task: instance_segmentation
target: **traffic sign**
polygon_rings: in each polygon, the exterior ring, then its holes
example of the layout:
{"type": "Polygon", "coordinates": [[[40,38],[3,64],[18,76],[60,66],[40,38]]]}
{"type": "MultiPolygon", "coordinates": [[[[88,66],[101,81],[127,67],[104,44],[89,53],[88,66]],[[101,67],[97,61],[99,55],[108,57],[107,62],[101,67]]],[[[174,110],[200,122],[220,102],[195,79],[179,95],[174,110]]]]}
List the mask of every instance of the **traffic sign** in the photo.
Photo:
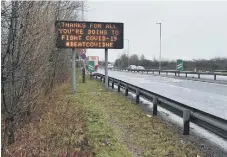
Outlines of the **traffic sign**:
{"type": "Polygon", "coordinates": [[[124,25],[123,23],[103,22],[73,21],[56,21],[55,25],[56,27],[57,35],[56,46],[59,48],[81,48],[83,49],[88,48],[95,49],[93,48],[110,49],[123,49],[124,43],[123,29],[124,25]]]}
{"type": "Polygon", "coordinates": [[[182,59],[178,59],[177,62],[176,70],[179,71],[183,71],[183,60],[182,59]]]}
{"type": "MultiPolygon", "coordinates": [[[[82,49],[84,50],[84,54],[86,54],[86,48],[97,49],[105,49],[105,80],[108,80],[108,49],[123,49],[124,47],[124,24],[122,23],[110,22],[91,22],[85,21],[87,22],[81,21],[56,21],[55,23],[56,33],[57,33],[56,44],[57,48],[72,48],[72,73],[73,73],[72,77],[73,92],[75,92],[76,86],[76,74],[75,65],[76,53],[75,55],[76,51],[80,57],[81,56],[83,52],[80,50],[82,49]]],[[[96,70],[98,66],[94,66],[99,64],[97,62],[97,64],[93,61],[94,62],[89,62],[88,67],[89,72],[93,72],[95,67],[96,70]]],[[[105,84],[105,88],[108,92],[108,81],[106,81],[105,84]]],[[[86,59],[82,60],[86,62],[86,59]]]]}
{"type": "Polygon", "coordinates": [[[86,54],[84,52],[81,56],[81,57],[83,60],[86,59],[86,54]]]}
{"type": "Polygon", "coordinates": [[[91,72],[89,73],[94,72],[94,61],[88,61],[88,72],[91,72]]]}
{"type": "Polygon", "coordinates": [[[87,57],[88,61],[94,61],[95,62],[95,66],[98,66],[99,64],[98,65],[99,61],[99,57],[97,56],[89,56],[87,57]]]}

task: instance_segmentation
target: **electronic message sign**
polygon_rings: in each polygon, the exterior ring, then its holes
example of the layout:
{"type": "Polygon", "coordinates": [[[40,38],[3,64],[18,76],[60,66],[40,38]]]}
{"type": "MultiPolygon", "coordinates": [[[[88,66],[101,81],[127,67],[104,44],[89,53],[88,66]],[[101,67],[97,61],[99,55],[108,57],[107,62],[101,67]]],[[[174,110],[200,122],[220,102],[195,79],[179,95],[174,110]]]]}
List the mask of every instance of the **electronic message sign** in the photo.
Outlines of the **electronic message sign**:
{"type": "Polygon", "coordinates": [[[116,23],[98,22],[94,22],[68,21],[56,21],[57,41],[56,46],[59,48],[91,48],[95,49],[99,48],[106,49],[123,49],[123,43],[124,39],[123,34],[123,23],[116,23]]]}

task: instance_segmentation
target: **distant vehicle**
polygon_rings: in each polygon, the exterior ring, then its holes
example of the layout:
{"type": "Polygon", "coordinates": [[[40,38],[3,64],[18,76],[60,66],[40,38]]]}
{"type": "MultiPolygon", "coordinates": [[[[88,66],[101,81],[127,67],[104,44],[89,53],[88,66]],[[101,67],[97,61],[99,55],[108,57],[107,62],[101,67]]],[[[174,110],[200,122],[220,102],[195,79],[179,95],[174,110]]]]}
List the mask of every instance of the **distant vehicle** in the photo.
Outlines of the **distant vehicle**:
{"type": "Polygon", "coordinates": [[[108,64],[108,69],[110,69],[111,70],[114,66],[112,64],[108,64]]]}
{"type": "Polygon", "coordinates": [[[137,70],[138,68],[138,67],[134,65],[130,65],[128,68],[128,70],[137,70]]]}
{"type": "Polygon", "coordinates": [[[98,65],[95,65],[94,70],[95,71],[99,70],[98,69],[98,65]]]}
{"type": "Polygon", "coordinates": [[[137,66],[138,70],[144,70],[146,69],[142,66],[137,66]]]}

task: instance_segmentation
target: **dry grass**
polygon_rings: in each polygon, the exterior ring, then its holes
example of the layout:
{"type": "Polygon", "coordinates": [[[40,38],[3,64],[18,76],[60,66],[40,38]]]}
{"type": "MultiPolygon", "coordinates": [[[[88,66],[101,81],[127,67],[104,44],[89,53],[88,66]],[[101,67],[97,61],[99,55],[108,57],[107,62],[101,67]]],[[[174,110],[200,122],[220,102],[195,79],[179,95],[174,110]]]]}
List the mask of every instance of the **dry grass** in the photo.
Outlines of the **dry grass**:
{"type": "Polygon", "coordinates": [[[78,77],[77,82],[77,94],[71,94],[71,85],[67,84],[60,86],[52,93],[50,98],[46,97],[41,99],[34,111],[37,113],[37,117],[16,133],[17,142],[6,149],[6,156],[65,156],[66,152],[72,153],[75,152],[88,152],[90,157],[93,154],[98,157],[104,156],[119,157],[142,156],[147,156],[162,157],[166,156],[179,157],[202,155],[193,145],[187,143],[182,144],[180,138],[172,132],[170,128],[160,120],[148,117],[135,105],[117,93],[109,92],[105,92],[100,82],[87,79],[85,83],[80,83],[82,79],[78,77]]]}
{"type": "Polygon", "coordinates": [[[75,152],[79,152],[81,150],[90,150],[89,144],[86,144],[86,137],[84,133],[84,121],[85,121],[83,113],[78,106],[74,105],[65,95],[64,90],[69,87],[66,85],[62,85],[64,86],[59,87],[56,91],[52,93],[50,98],[46,97],[41,98],[39,103],[34,110],[37,117],[33,118],[31,122],[21,129],[16,132],[16,143],[10,146],[6,151],[7,156],[61,156],[67,152],[71,153],[75,152]]]}
{"type": "MultiPolygon", "coordinates": [[[[93,106],[92,98],[93,96],[93,88],[89,88],[90,84],[83,84],[77,83],[77,93],[73,95],[71,92],[71,88],[70,84],[66,84],[59,87],[50,95],[52,96],[41,97],[39,102],[34,109],[35,115],[29,124],[27,124],[16,132],[16,142],[5,149],[5,156],[25,157],[30,156],[41,156],[45,157],[48,156],[52,157],[59,156],[66,156],[67,153],[74,157],[73,153],[81,157],[94,156],[130,156],[130,153],[128,153],[125,146],[121,144],[118,135],[112,127],[106,123],[106,115],[101,112],[99,107],[93,106]],[[82,154],[87,151],[87,154],[82,154]]],[[[94,87],[100,92],[100,85],[93,81],[94,87]]],[[[81,83],[81,80],[77,81],[81,83]]]]}

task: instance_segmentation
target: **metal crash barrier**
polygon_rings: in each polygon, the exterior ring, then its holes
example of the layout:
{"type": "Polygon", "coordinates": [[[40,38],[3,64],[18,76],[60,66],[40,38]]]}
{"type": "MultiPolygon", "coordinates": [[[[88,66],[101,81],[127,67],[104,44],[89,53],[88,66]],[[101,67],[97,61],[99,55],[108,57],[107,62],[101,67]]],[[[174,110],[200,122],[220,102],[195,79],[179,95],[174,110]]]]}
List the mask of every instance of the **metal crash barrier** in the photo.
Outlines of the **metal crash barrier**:
{"type": "MultiPolygon", "coordinates": [[[[205,112],[189,106],[163,96],[152,92],[134,85],[112,77],[108,77],[108,86],[114,88],[114,85],[118,86],[117,87],[117,91],[120,93],[121,89],[125,89],[124,91],[125,96],[128,96],[129,91],[136,94],[136,102],[138,105],[140,101],[140,97],[142,97],[152,102],[153,104],[153,115],[156,116],[157,114],[158,106],[159,106],[166,109],[166,110],[170,111],[179,116],[182,117],[183,121],[183,135],[189,135],[190,127],[190,122],[192,122],[203,128],[208,130],[217,135],[227,140],[227,120],[221,118],[210,114],[205,112]]],[[[92,76],[103,82],[105,77],[105,75],[98,73],[96,73],[92,76]]]]}

